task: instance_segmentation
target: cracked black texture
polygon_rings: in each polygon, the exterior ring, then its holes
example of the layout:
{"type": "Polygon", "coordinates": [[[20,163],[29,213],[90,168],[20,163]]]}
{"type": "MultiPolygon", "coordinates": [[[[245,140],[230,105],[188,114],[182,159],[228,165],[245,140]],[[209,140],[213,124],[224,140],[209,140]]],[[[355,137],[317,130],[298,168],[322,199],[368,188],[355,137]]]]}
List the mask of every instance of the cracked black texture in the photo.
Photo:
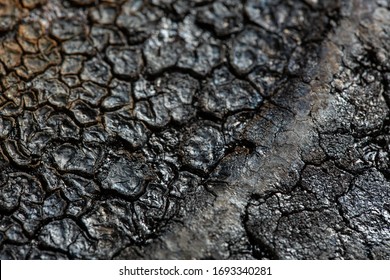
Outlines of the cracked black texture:
{"type": "Polygon", "coordinates": [[[338,0],[317,1],[309,0],[266,1],[210,0],[90,1],[0,0],[0,259],[159,259],[390,259],[390,199],[389,142],[390,68],[389,59],[390,9],[388,1],[338,0]]]}

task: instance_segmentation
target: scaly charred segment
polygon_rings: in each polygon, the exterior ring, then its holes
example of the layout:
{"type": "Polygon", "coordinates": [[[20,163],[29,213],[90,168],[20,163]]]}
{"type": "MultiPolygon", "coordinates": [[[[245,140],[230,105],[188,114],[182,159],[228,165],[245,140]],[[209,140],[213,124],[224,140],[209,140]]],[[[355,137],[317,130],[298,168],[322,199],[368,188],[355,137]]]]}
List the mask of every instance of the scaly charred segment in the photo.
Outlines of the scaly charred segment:
{"type": "Polygon", "coordinates": [[[223,259],[280,258],[284,259],[355,258],[388,259],[389,233],[388,131],[389,99],[389,7],[386,1],[301,0],[291,1],[180,0],[158,1],[35,1],[0,0],[0,259],[218,258],[223,259]]]}

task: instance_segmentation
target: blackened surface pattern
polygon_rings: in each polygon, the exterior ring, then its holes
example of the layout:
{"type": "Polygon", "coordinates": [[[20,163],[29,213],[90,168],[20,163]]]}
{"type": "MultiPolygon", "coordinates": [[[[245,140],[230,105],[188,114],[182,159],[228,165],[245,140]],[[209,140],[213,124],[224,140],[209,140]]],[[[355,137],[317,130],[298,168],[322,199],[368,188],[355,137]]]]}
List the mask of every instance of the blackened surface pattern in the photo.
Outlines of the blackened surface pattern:
{"type": "Polygon", "coordinates": [[[300,0],[214,0],[83,0],[0,0],[0,259],[7,259],[280,259],[390,259],[390,125],[389,116],[390,94],[390,5],[388,1],[300,0]]]}

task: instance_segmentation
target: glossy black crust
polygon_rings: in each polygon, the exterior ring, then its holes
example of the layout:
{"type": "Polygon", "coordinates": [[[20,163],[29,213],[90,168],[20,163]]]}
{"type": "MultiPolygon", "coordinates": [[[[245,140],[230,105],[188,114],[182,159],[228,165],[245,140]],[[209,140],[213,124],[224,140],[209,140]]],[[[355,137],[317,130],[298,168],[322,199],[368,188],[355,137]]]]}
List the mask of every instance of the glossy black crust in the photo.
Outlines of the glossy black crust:
{"type": "Polygon", "coordinates": [[[0,259],[390,259],[390,171],[389,167],[390,131],[390,3],[386,0],[215,0],[68,0],[0,0],[0,259]]]}

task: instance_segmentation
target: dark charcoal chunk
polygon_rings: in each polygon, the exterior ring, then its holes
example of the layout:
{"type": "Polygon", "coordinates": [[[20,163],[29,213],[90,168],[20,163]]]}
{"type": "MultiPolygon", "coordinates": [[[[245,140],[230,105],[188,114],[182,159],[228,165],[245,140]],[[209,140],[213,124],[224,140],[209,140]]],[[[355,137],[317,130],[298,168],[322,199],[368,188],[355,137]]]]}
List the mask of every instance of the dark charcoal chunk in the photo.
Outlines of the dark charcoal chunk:
{"type": "Polygon", "coordinates": [[[83,217],[82,220],[83,224],[88,228],[88,232],[93,238],[105,243],[106,245],[104,250],[107,250],[110,255],[118,249],[122,248],[132,240],[137,239],[137,229],[132,220],[133,213],[129,204],[122,202],[124,201],[110,199],[106,201],[96,203],[93,210],[83,217]]]}
{"type": "Polygon", "coordinates": [[[150,98],[150,99],[146,101],[140,101],[136,103],[134,110],[136,118],[149,124],[156,127],[163,127],[168,124],[170,120],[169,111],[164,105],[165,98],[161,95],[150,98]]]}
{"type": "Polygon", "coordinates": [[[183,157],[183,162],[193,168],[203,170],[201,171],[207,172],[215,164],[220,160],[224,153],[224,145],[225,145],[223,136],[221,132],[215,128],[211,126],[203,125],[205,126],[195,126],[190,129],[183,142],[180,150],[183,157]]]}
{"type": "Polygon", "coordinates": [[[63,19],[56,21],[52,24],[51,29],[51,33],[56,39],[63,40],[67,40],[82,34],[84,30],[82,23],[77,21],[78,20],[66,19],[63,19]]]}
{"type": "Polygon", "coordinates": [[[248,125],[248,120],[253,113],[244,112],[240,112],[240,113],[235,114],[228,117],[225,122],[223,127],[224,129],[224,135],[226,143],[232,143],[240,141],[243,137],[245,130],[248,125]]]}
{"type": "Polygon", "coordinates": [[[92,7],[89,11],[89,15],[92,20],[100,24],[113,24],[115,21],[117,14],[117,6],[103,3],[99,5],[94,7],[92,7]]]}
{"type": "Polygon", "coordinates": [[[80,176],[69,174],[64,176],[58,183],[64,194],[64,196],[69,203],[67,210],[67,214],[74,216],[78,216],[86,211],[91,208],[93,204],[93,200],[97,197],[100,192],[99,187],[93,182],[80,176]]]}
{"type": "Polygon", "coordinates": [[[9,41],[3,41],[0,47],[0,59],[7,68],[12,68],[20,65],[21,63],[21,58],[22,50],[19,45],[15,42],[9,41]]]}
{"type": "Polygon", "coordinates": [[[126,82],[121,81],[114,79],[110,84],[111,91],[111,95],[105,98],[103,102],[102,101],[102,105],[105,109],[110,110],[115,108],[122,107],[127,105],[132,107],[133,103],[132,96],[132,91],[131,84],[126,82]]]}
{"type": "Polygon", "coordinates": [[[133,43],[144,41],[146,39],[154,32],[156,24],[159,21],[163,14],[162,11],[153,8],[145,4],[141,1],[135,1],[129,0],[123,5],[120,13],[116,20],[116,24],[121,28],[125,30],[130,35],[129,40],[133,43]]]}
{"type": "Polygon", "coordinates": [[[134,84],[134,94],[135,98],[139,99],[143,99],[154,96],[157,94],[156,89],[154,86],[154,84],[146,80],[141,77],[141,78],[137,80],[134,84]]]}
{"type": "Polygon", "coordinates": [[[7,244],[2,247],[2,248],[0,252],[0,258],[3,260],[10,260],[27,259],[27,257],[30,251],[30,245],[24,245],[20,246],[16,245],[7,244]]]}
{"type": "Polygon", "coordinates": [[[12,29],[17,23],[21,14],[20,8],[19,5],[12,0],[3,0],[1,1],[0,20],[0,32],[4,32],[12,30],[12,29]]]}
{"type": "Polygon", "coordinates": [[[224,53],[224,49],[220,40],[214,38],[211,32],[199,28],[195,23],[195,16],[189,15],[170,32],[178,35],[178,40],[184,40],[183,45],[179,54],[179,58],[177,64],[178,67],[191,71],[201,76],[206,76],[212,69],[220,63],[224,53]]]}
{"type": "Polygon", "coordinates": [[[82,231],[79,227],[73,220],[67,218],[59,221],[54,221],[44,226],[38,238],[40,243],[45,246],[65,252],[77,258],[88,256],[89,252],[93,251],[93,243],[86,238],[82,233],[82,231]]]}
{"type": "Polygon", "coordinates": [[[68,260],[69,258],[68,256],[62,253],[56,252],[46,251],[36,248],[32,248],[30,252],[29,253],[29,259],[34,260],[68,260]]]}
{"type": "Polygon", "coordinates": [[[179,139],[180,135],[178,131],[173,129],[169,129],[163,131],[159,133],[152,134],[148,141],[150,144],[152,151],[145,149],[144,152],[150,157],[154,159],[164,160],[171,163],[170,168],[174,167],[173,166],[177,167],[181,164],[178,160],[178,153],[179,139]]]}
{"type": "Polygon", "coordinates": [[[251,109],[254,109],[261,104],[262,98],[258,92],[247,82],[235,79],[227,69],[228,68],[222,68],[214,71],[212,78],[204,87],[204,89],[200,92],[201,96],[199,97],[203,110],[209,113],[214,114],[219,117],[223,117],[226,113],[251,109]]]}
{"type": "Polygon", "coordinates": [[[42,103],[48,101],[53,105],[57,107],[63,107],[67,106],[69,99],[69,90],[67,86],[61,82],[57,80],[53,79],[48,80],[36,79],[33,83],[33,89],[38,91],[38,99],[39,103],[42,103]]]}
{"type": "Polygon", "coordinates": [[[171,195],[176,197],[183,198],[187,195],[192,193],[196,191],[196,187],[200,182],[200,178],[197,176],[189,172],[181,172],[176,180],[172,184],[172,189],[170,192],[171,195]]]}
{"type": "Polygon", "coordinates": [[[15,209],[19,206],[19,201],[22,194],[23,189],[22,186],[14,185],[7,183],[6,184],[1,186],[1,200],[0,209],[3,211],[11,211],[15,209]]]}
{"type": "Polygon", "coordinates": [[[382,259],[386,258],[387,254],[385,247],[390,241],[390,235],[388,229],[390,225],[389,214],[389,196],[390,186],[381,173],[374,170],[363,174],[359,177],[350,191],[339,199],[346,218],[351,222],[351,226],[357,231],[362,233],[365,237],[372,251],[373,258],[378,259],[382,259]]]}
{"type": "Polygon", "coordinates": [[[148,138],[149,131],[142,122],[131,120],[127,120],[120,116],[116,114],[107,114],[105,117],[105,125],[106,129],[110,134],[119,136],[120,138],[124,140],[128,143],[134,148],[138,148],[143,146],[146,142],[148,138]]]}
{"type": "Polygon", "coordinates": [[[113,45],[122,45],[126,44],[126,37],[122,34],[123,33],[116,28],[109,27],[111,28],[106,27],[98,26],[92,26],[92,27],[88,41],[92,41],[92,46],[96,49],[102,52],[103,52],[104,48],[108,46],[108,44],[113,45]]]}
{"type": "Polygon", "coordinates": [[[61,72],[63,75],[72,74],[78,74],[82,68],[83,61],[86,59],[84,57],[79,55],[80,56],[66,56],[63,63],[62,62],[61,72]]]}
{"type": "Polygon", "coordinates": [[[167,213],[173,210],[168,208],[169,204],[168,200],[165,194],[166,190],[156,185],[149,185],[146,191],[134,205],[135,213],[135,222],[137,226],[141,229],[141,236],[146,237],[152,234],[162,226],[161,220],[162,221],[169,218],[172,213],[167,213]]]}
{"type": "Polygon", "coordinates": [[[232,40],[232,45],[229,54],[230,63],[239,74],[246,74],[256,66],[265,66],[268,70],[282,72],[287,62],[287,58],[284,52],[284,47],[280,39],[274,34],[265,32],[261,29],[251,27],[241,32],[236,38],[232,40]]]}
{"type": "Polygon", "coordinates": [[[148,167],[144,164],[133,160],[129,160],[124,158],[120,158],[110,164],[107,171],[99,175],[102,177],[102,188],[106,190],[112,191],[130,199],[137,197],[145,191],[146,179],[148,171],[148,167]]]}
{"type": "Polygon", "coordinates": [[[93,45],[89,40],[84,37],[76,37],[66,41],[62,44],[62,48],[65,54],[74,55],[80,54],[83,55],[87,55],[93,53],[94,53],[95,50],[93,45]]]}
{"type": "Polygon", "coordinates": [[[203,8],[198,10],[197,15],[197,20],[199,23],[212,26],[213,29],[218,36],[224,36],[240,31],[243,27],[242,4],[235,1],[227,0],[220,0],[222,1],[217,1],[203,8]]]}
{"type": "Polygon", "coordinates": [[[95,58],[92,59],[84,63],[84,67],[82,72],[81,73],[81,78],[85,81],[91,81],[101,85],[107,85],[111,79],[112,75],[111,74],[110,66],[106,63],[102,61],[95,58]]]}
{"type": "Polygon", "coordinates": [[[78,171],[87,173],[92,174],[96,166],[97,161],[100,160],[100,150],[93,147],[84,146],[79,148],[69,144],[63,144],[54,150],[52,154],[54,162],[60,170],[65,171],[78,171]]]}
{"type": "Polygon", "coordinates": [[[108,95],[108,91],[107,89],[92,82],[83,82],[81,88],[76,88],[71,91],[72,96],[72,100],[80,99],[87,102],[88,103],[95,107],[99,105],[104,97],[108,95]]]}
{"type": "Polygon", "coordinates": [[[30,236],[36,234],[37,230],[38,231],[42,224],[43,219],[42,206],[37,204],[38,203],[27,201],[21,203],[18,209],[13,215],[14,218],[18,220],[22,223],[24,229],[30,236]]]}
{"type": "MultiPolygon", "coordinates": [[[[296,204],[296,202],[286,202],[293,207],[290,212],[285,213],[280,211],[278,200],[285,197],[281,196],[274,196],[266,200],[266,202],[254,203],[248,207],[248,224],[249,230],[253,236],[259,236],[255,243],[260,244],[257,254],[270,258],[278,258],[291,259],[307,257],[320,259],[329,257],[334,258],[342,257],[338,249],[342,243],[341,242],[337,232],[338,228],[343,226],[343,221],[336,210],[325,209],[321,211],[319,210],[321,206],[313,202],[314,207],[318,207],[318,211],[307,209],[305,205],[296,204]],[[325,240],[319,244],[315,241],[320,235],[325,240]],[[276,255],[281,251],[284,255],[276,255]],[[277,241],[273,242],[275,235],[277,241]],[[321,226],[326,224],[326,227],[321,226]]],[[[312,199],[309,195],[305,201],[312,199]]]]}
{"type": "Polygon", "coordinates": [[[80,123],[84,125],[88,125],[91,124],[96,123],[98,114],[97,110],[90,107],[82,101],[76,101],[71,105],[70,109],[73,113],[76,120],[80,123]]]}
{"type": "Polygon", "coordinates": [[[107,49],[106,53],[109,60],[113,66],[113,73],[125,78],[133,78],[137,77],[140,73],[142,69],[143,63],[142,59],[142,55],[140,51],[136,49],[126,48],[113,48],[111,47],[107,49]]]}
{"type": "Polygon", "coordinates": [[[51,218],[60,217],[65,213],[67,205],[66,201],[62,198],[60,193],[61,192],[57,191],[45,199],[43,206],[43,214],[45,218],[51,218]]]}
{"type": "Polygon", "coordinates": [[[100,143],[104,143],[106,142],[108,138],[108,134],[104,128],[103,125],[99,124],[97,125],[90,126],[84,129],[82,138],[85,143],[91,142],[100,143]]]}
{"type": "Polygon", "coordinates": [[[267,97],[271,96],[276,92],[278,88],[282,87],[282,86],[286,81],[285,77],[283,77],[283,75],[276,73],[272,73],[268,72],[265,68],[261,67],[258,67],[252,70],[248,75],[248,79],[252,82],[253,86],[257,89],[262,96],[267,97]]]}
{"type": "Polygon", "coordinates": [[[158,26],[158,31],[145,42],[145,47],[143,51],[146,61],[146,70],[148,74],[155,75],[167,69],[172,67],[177,64],[178,60],[183,49],[183,40],[178,34],[177,25],[171,22],[169,19],[163,18],[158,26]],[[171,25],[175,25],[172,29],[171,25]]]}
{"type": "Polygon", "coordinates": [[[5,232],[5,237],[6,239],[12,242],[21,243],[26,243],[28,242],[28,238],[23,231],[22,227],[18,224],[12,223],[11,221],[12,224],[8,227],[7,228],[5,232]]]}
{"type": "Polygon", "coordinates": [[[51,139],[54,135],[63,139],[79,139],[80,129],[71,118],[65,115],[61,114],[52,114],[50,118],[45,122],[46,125],[42,127],[42,138],[45,142],[41,143],[43,144],[51,139]],[[46,139],[47,135],[46,133],[50,134],[50,138],[46,139]]]}
{"type": "Polygon", "coordinates": [[[29,175],[24,173],[12,173],[8,174],[1,186],[1,195],[2,197],[0,207],[3,211],[9,212],[17,209],[21,207],[20,203],[42,203],[44,195],[42,187],[40,183],[36,179],[29,175]]]}
{"type": "Polygon", "coordinates": [[[195,115],[195,111],[192,107],[193,99],[198,89],[198,84],[196,80],[187,75],[186,75],[176,73],[165,77],[166,78],[161,79],[157,79],[155,82],[157,90],[164,99],[164,106],[168,111],[169,116],[175,121],[181,123],[185,123],[195,115]]]}
{"type": "Polygon", "coordinates": [[[12,129],[12,123],[11,119],[7,119],[7,118],[0,117],[0,138],[6,138],[8,136],[12,129]]]}

